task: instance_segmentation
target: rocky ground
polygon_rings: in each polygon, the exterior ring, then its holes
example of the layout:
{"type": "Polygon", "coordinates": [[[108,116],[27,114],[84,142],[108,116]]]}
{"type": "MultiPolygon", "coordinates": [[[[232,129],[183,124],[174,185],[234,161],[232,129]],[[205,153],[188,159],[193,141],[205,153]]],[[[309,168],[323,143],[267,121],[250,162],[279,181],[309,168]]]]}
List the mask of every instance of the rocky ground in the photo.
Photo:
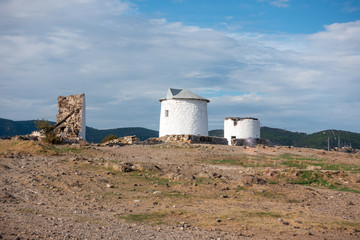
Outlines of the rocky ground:
{"type": "Polygon", "coordinates": [[[0,140],[0,239],[273,239],[360,239],[360,152],[348,153],[299,148],[278,147],[272,148],[260,146],[253,148],[198,144],[183,144],[129,145],[118,147],[103,147],[95,145],[47,145],[32,141],[0,140]]]}

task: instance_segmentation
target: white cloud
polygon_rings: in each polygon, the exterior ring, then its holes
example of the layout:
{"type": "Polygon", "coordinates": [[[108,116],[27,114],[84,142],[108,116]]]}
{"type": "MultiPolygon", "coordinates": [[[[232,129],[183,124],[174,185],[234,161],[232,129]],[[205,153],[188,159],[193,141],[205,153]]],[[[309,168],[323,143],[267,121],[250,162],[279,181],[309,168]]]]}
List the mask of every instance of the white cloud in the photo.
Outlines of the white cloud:
{"type": "Polygon", "coordinates": [[[290,2],[290,0],[259,0],[257,1],[263,2],[267,2],[272,5],[278,7],[285,7],[285,8],[289,6],[288,2],[290,2]]]}
{"type": "Polygon", "coordinates": [[[325,26],[326,31],[320,32],[309,36],[312,46],[312,50],[315,50],[316,52],[323,51],[328,51],[329,54],[342,54],[347,55],[355,53],[356,55],[360,55],[360,19],[359,21],[344,23],[336,23],[329,25],[325,26]]]}
{"type": "Polygon", "coordinates": [[[357,1],[357,7],[356,4],[356,0],[355,1],[353,0],[348,0],[350,1],[345,1],[343,4],[343,8],[341,9],[345,12],[346,12],[350,13],[359,11],[359,4],[357,1]]]}
{"type": "Polygon", "coordinates": [[[97,14],[101,13],[114,14],[121,14],[129,10],[131,6],[127,1],[108,0],[104,1],[94,0],[64,0],[60,1],[48,0],[32,0],[30,5],[28,0],[7,0],[0,3],[1,8],[0,13],[4,16],[11,17],[34,20],[34,18],[46,18],[63,17],[68,16],[75,17],[76,13],[80,15],[85,14],[97,14]],[[61,13],[62,15],[55,16],[61,13]]]}
{"type": "MultiPolygon", "coordinates": [[[[309,131],[330,128],[339,121],[340,115],[352,118],[343,121],[342,129],[355,131],[358,127],[353,119],[360,119],[358,108],[360,102],[358,92],[359,87],[360,45],[359,41],[360,21],[327,25],[324,31],[310,35],[273,35],[238,32],[229,34],[195,26],[187,26],[179,22],[169,22],[165,19],[144,19],[137,17],[136,8],[127,2],[117,1],[34,1],[35,7],[24,5],[23,0],[0,2],[0,96],[1,117],[16,119],[41,118],[56,115],[56,108],[52,107],[58,96],[86,92],[88,110],[88,126],[102,128],[140,126],[157,129],[160,105],[158,99],[165,96],[168,87],[187,88],[205,96],[209,90],[213,91],[209,108],[209,119],[213,128],[222,128],[220,119],[229,116],[250,116],[259,117],[263,124],[278,127],[287,126],[290,130],[309,131]],[[321,125],[312,124],[315,122],[327,122],[321,125]]],[[[278,3],[288,4],[287,0],[278,3]]]]}

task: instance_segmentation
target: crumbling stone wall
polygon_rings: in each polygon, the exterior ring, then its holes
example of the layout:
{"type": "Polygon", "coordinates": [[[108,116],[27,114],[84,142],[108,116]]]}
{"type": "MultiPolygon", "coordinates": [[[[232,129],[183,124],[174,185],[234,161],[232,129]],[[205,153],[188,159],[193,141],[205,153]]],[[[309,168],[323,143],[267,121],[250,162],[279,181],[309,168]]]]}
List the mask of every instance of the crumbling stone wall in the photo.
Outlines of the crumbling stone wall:
{"type": "Polygon", "coordinates": [[[248,138],[246,139],[232,139],[231,141],[231,145],[236,146],[244,146],[255,147],[256,145],[260,145],[271,146],[271,144],[269,140],[261,138],[248,138]]]}
{"type": "Polygon", "coordinates": [[[168,142],[172,143],[177,142],[196,143],[218,144],[223,145],[227,145],[227,139],[219,137],[209,136],[192,135],[188,134],[184,134],[182,135],[168,135],[158,138],[157,140],[161,142],[168,142]]]}
{"type": "Polygon", "coordinates": [[[107,146],[111,146],[120,145],[118,146],[127,145],[136,144],[140,143],[140,139],[138,138],[134,135],[130,136],[128,136],[122,137],[108,141],[108,142],[101,144],[107,146]]]}
{"type": "Polygon", "coordinates": [[[86,118],[85,99],[85,94],[78,94],[80,95],[60,96],[57,98],[59,111],[56,117],[58,123],[67,117],[69,118],[57,127],[56,131],[59,136],[70,140],[79,138],[85,140],[86,138],[86,121],[85,116],[86,118]]]}

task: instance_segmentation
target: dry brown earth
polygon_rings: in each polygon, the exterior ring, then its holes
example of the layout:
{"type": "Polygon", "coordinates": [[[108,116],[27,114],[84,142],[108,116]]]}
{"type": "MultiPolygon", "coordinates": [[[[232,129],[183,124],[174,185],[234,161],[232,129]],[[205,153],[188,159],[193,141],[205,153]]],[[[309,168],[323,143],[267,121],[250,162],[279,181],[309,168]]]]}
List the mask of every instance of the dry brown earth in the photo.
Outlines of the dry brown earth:
{"type": "Polygon", "coordinates": [[[274,148],[264,147],[250,148],[214,145],[185,144],[130,145],[119,147],[110,147],[70,145],[49,146],[30,141],[20,141],[0,140],[0,239],[273,239],[360,239],[360,153],[330,152],[312,149],[279,147],[274,148]]]}

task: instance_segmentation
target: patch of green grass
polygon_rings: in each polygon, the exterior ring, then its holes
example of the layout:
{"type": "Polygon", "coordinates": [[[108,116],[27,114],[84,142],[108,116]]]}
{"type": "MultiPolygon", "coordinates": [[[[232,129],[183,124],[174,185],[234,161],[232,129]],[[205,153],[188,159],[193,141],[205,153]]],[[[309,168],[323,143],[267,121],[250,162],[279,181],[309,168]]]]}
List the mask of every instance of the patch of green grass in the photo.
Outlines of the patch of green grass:
{"type": "Polygon", "coordinates": [[[360,171],[360,167],[355,165],[345,164],[334,164],[316,163],[312,163],[312,165],[319,166],[320,166],[325,170],[336,170],[353,171],[360,171]]]}
{"type": "Polygon", "coordinates": [[[245,164],[242,166],[247,167],[252,167],[252,168],[264,166],[259,163],[254,162],[250,162],[245,164]]]}
{"type": "Polygon", "coordinates": [[[301,201],[297,199],[286,199],[286,202],[289,203],[300,203],[301,201]]]}
{"type": "Polygon", "coordinates": [[[292,154],[288,153],[283,153],[285,154],[281,154],[279,157],[280,159],[293,160],[297,155],[292,154]]]}
{"type": "Polygon", "coordinates": [[[360,191],[353,189],[352,189],[348,187],[343,187],[340,185],[337,186],[335,185],[330,184],[328,187],[329,189],[333,189],[338,191],[349,192],[356,193],[360,193],[360,191]]]}
{"type": "Polygon", "coordinates": [[[218,164],[231,165],[235,165],[244,166],[244,164],[243,160],[235,159],[204,159],[200,161],[205,162],[212,164],[218,164]]]}
{"type": "Polygon", "coordinates": [[[151,176],[145,179],[147,179],[147,180],[152,182],[153,184],[164,185],[168,184],[170,183],[169,179],[165,178],[163,178],[155,176],[151,176]]]}
{"type": "Polygon", "coordinates": [[[182,198],[190,198],[191,196],[187,194],[178,192],[163,192],[159,195],[157,196],[163,197],[167,197],[182,198]]]}
{"type": "Polygon", "coordinates": [[[305,169],[309,164],[302,162],[291,160],[286,160],[288,161],[281,162],[281,164],[289,167],[294,167],[300,169],[305,169]]]}
{"type": "MultiPolygon", "coordinates": [[[[170,183],[170,181],[169,179],[156,176],[155,177],[155,172],[151,171],[144,171],[140,173],[138,172],[131,172],[131,173],[127,175],[130,176],[140,181],[145,181],[153,183],[151,184],[165,185],[170,183]]],[[[174,183],[173,181],[172,183],[174,183]]]]}
{"type": "Polygon", "coordinates": [[[308,185],[315,184],[322,186],[328,186],[330,185],[323,177],[320,173],[321,172],[313,171],[305,171],[301,173],[299,181],[294,179],[290,180],[291,183],[294,184],[308,185]]]}
{"type": "Polygon", "coordinates": [[[316,185],[325,187],[329,189],[333,189],[334,190],[347,192],[360,193],[360,191],[346,187],[344,187],[340,184],[334,183],[336,184],[332,184],[327,181],[322,173],[318,171],[305,171],[301,173],[300,178],[299,180],[293,179],[287,181],[293,184],[308,185],[316,185]]]}
{"type": "Polygon", "coordinates": [[[282,217],[282,215],[278,213],[267,211],[240,211],[240,213],[242,216],[249,217],[263,217],[278,218],[282,217]]]}
{"type": "Polygon", "coordinates": [[[211,177],[196,177],[196,179],[194,183],[199,184],[212,184],[215,180],[215,178],[211,177]]]}
{"type": "Polygon", "coordinates": [[[152,225],[156,225],[165,224],[164,219],[166,216],[166,214],[165,213],[153,212],[151,213],[147,213],[131,214],[123,216],[118,216],[118,218],[123,219],[128,222],[135,222],[146,223],[152,225]]]}
{"type": "Polygon", "coordinates": [[[275,160],[279,160],[281,159],[286,160],[290,160],[307,161],[317,161],[315,162],[321,161],[325,161],[324,159],[320,159],[307,157],[302,157],[298,155],[294,154],[286,153],[282,154],[275,160]]]}
{"type": "Polygon", "coordinates": [[[99,224],[102,222],[99,219],[87,217],[81,216],[76,216],[76,222],[85,223],[99,224]]]}
{"type": "Polygon", "coordinates": [[[20,208],[15,211],[17,211],[22,213],[33,214],[42,214],[50,216],[55,216],[51,213],[50,213],[42,211],[37,210],[30,208],[20,208]]]}
{"type": "Polygon", "coordinates": [[[37,214],[37,211],[35,209],[27,208],[20,208],[16,210],[19,212],[24,213],[34,214],[37,214]]]}
{"type": "Polygon", "coordinates": [[[54,145],[51,145],[47,146],[48,149],[52,151],[54,151],[58,153],[66,153],[70,152],[75,153],[81,153],[82,151],[82,149],[75,148],[65,147],[55,147],[54,145]]]}
{"type": "Polygon", "coordinates": [[[245,190],[246,188],[242,186],[240,186],[238,185],[235,190],[236,192],[245,190]]]}
{"type": "Polygon", "coordinates": [[[278,184],[280,182],[273,180],[269,180],[268,183],[271,184],[278,184]]]}
{"type": "Polygon", "coordinates": [[[360,171],[360,167],[356,165],[346,164],[332,164],[322,163],[323,159],[302,158],[292,158],[287,155],[286,156],[285,161],[281,162],[282,165],[285,165],[289,167],[294,167],[300,169],[305,169],[310,165],[316,166],[320,166],[322,170],[335,170],[352,171],[356,171],[354,172],[360,171]]]}
{"type": "Polygon", "coordinates": [[[282,194],[272,193],[267,191],[263,191],[261,192],[255,192],[254,191],[255,195],[260,196],[266,198],[273,199],[281,195],[282,194]]]}
{"type": "Polygon", "coordinates": [[[114,192],[110,191],[98,191],[98,193],[97,191],[98,195],[102,196],[104,200],[105,198],[105,200],[108,199],[115,199],[113,198],[117,199],[122,198],[122,195],[119,193],[114,192]]]}
{"type": "Polygon", "coordinates": [[[354,222],[343,220],[341,221],[337,221],[333,222],[334,224],[339,226],[342,227],[349,227],[356,228],[356,229],[360,228],[360,222],[358,221],[354,222]]]}

